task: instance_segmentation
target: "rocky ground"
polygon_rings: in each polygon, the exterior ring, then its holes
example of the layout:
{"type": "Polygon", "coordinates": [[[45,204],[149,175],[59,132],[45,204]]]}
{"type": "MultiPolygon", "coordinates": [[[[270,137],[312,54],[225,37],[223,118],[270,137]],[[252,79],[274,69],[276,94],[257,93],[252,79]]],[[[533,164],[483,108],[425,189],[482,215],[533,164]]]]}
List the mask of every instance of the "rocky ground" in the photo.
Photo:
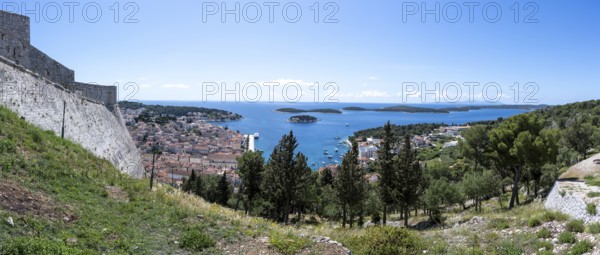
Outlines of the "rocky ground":
{"type": "Polygon", "coordinates": [[[600,194],[600,187],[587,185],[584,178],[592,176],[597,178],[600,173],[600,164],[597,163],[600,158],[600,153],[588,159],[581,162],[572,167],[561,176],[548,196],[545,203],[546,208],[557,210],[569,215],[574,218],[583,220],[587,223],[596,222],[600,222],[600,215],[593,215],[588,212],[587,206],[592,205],[596,206],[596,211],[600,212],[598,206],[600,203],[600,197],[596,197],[590,194],[596,193],[600,194]]]}
{"type": "MultiPolygon", "coordinates": [[[[223,254],[256,255],[279,255],[281,254],[272,247],[269,243],[269,237],[262,237],[247,240],[243,242],[225,245],[220,248],[223,254]]],[[[310,247],[302,249],[298,254],[302,255],[317,254],[348,255],[352,254],[350,250],[346,248],[340,243],[328,237],[319,237],[312,238],[315,244],[310,247]]]]}
{"type": "MultiPolygon", "coordinates": [[[[493,236],[497,239],[513,238],[523,234],[530,234],[534,235],[544,228],[548,230],[551,234],[549,238],[541,238],[538,240],[552,243],[555,246],[551,252],[554,254],[565,254],[572,248],[573,244],[561,244],[558,239],[559,234],[565,232],[567,222],[560,222],[556,221],[548,222],[536,227],[529,227],[524,224],[521,226],[516,225],[502,230],[497,230],[489,227],[490,220],[480,216],[476,216],[463,223],[457,223],[450,227],[441,230],[441,233],[435,233],[444,236],[449,244],[466,247],[473,246],[473,240],[467,235],[459,234],[462,233],[471,233],[483,237],[479,242],[485,243],[485,237],[489,237],[493,236]]],[[[592,251],[584,254],[600,254],[600,247],[598,244],[600,240],[600,236],[588,233],[575,233],[577,241],[587,240],[595,245],[592,251]]],[[[513,218],[508,221],[517,222],[517,219],[513,218]]],[[[538,252],[545,251],[541,247],[538,252]]]]}

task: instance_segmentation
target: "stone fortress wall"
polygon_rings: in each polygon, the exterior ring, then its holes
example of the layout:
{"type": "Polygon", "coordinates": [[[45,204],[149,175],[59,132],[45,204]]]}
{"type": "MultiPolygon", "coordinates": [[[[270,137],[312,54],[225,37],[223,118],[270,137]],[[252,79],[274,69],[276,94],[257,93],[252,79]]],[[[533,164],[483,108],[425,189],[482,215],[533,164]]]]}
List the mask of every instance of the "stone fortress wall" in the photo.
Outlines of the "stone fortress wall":
{"type": "Polygon", "coordinates": [[[30,45],[30,30],[28,17],[0,11],[0,104],[5,106],[17,113],[27,121],[46,130],[50,130],[60,136],[64,125],[64,134],[66,138],[79,144],[97,156],[107,159],[120,170],[136,178],[141,178],[145,172],[142,166],[140,154],[132,140],[125,126],[117,104],[117,88],[113,86],[104,86],[75,82],[74,77],[74,71],[66,67],[30,45]]]}
{"type": "Polygon", "coordinates": [[[29,17],[11,13],[0,11],[0,55],[51,81],[59,84],[71,91],[78,91],[85,97],[103,103],[108,107],[112,107],[116,102],[117,95],[115,87],[75,82],[75,72],[50,57],[30,44],[30,22],[29,17]]]}

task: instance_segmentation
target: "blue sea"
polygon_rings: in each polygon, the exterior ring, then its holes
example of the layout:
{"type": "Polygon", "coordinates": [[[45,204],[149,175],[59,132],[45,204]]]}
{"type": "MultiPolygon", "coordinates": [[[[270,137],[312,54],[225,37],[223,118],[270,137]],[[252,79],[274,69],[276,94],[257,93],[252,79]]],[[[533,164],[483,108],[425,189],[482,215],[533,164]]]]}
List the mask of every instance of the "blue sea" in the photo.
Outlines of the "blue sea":
{"type": "MultiPolygon", "coordinates": [[[[221,123],[215,123],[246,134],[260,133],[260,138],[255,142],[256,147],[264,151],[263,157],[267,158],[283,135],[293,131],[299,143],[298,150],[307,156],[311,167],[315,169],[325,164],[335,163],[336,160],[341,162],[340,155],[344,154],[348,149],[345,145],[338,144],[356,131],[381,126],[389,120],[393,124],[401,125],[423,123],[463,124],[469,122],[487,120],[495,120],[500,117],[504,118],[526,112],[526,110],[504,109],[487,109],[464,112],[452,112],[448,114],[430,113],[377,112],[363,111],[344,111],[340,114],[307,113],[316,117],[321,121],[314,123],[291,123],[287,121],[289,117],[296,114],[275,112],[274,110],[286,107],[302,109],[311,109],[324,108],[341,109],[345,107],[354,106],[366,108],[378,108],[397,105],[396,104],[358,103],[236,103],[181,101],[141,101],[146,104],[151,104],[181,106],[192,106],[221,109],[240,114],[245,118],[241,120],[221,123]],[[330,158],[323,154],[325,149],[335,156],[330,158]],[[338,154],[334,149],[338,147],[338,154]],[[335,138],[340,136],[341,140],[335,138]]],[[[463,106],[455,104],[432,104],[428,105],[415,105],[415,106],[435,108],[463,106]]]]}

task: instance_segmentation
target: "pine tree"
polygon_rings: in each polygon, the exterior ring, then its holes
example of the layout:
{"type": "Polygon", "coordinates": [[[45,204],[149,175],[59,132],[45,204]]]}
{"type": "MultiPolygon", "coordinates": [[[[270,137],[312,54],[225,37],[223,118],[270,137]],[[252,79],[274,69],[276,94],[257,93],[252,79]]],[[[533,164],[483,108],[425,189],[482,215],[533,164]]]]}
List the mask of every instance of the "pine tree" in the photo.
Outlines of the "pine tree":
{"type": "Polygon", "coordinates": [[[306,163],[306,159],[302,153],[293,154],[298,145],[292,131],[288,135],[284,135],[278,144],[273,150],[268,163],[263,182],[263,193],[265,200],[271,205],[270,217],[282,222],[288,223],[290,214],[294,205],[298,203],[304,192],[310,188],[311,176],[311,171],[306,163]]]}
{"type": "Polygon", "coordinates": [[[488,132],[488,128],[482,125],[478,125],[470,128],[470,129],[463,132],[462,135],[464,139],[459,141],[459,147],[461,151],[464,156],[473,160],[474,162],[474,170],[477,171],[479,166],[485,159],[486,154],[488,151],[490,142],[488,132]]]}
{"type": "Polygon", "coordinates": [[[226,206],[230,196],[230,191],[229,184],[227,180],[227,176],[225,171],[219,181],[218,185],[217,186],[218,194],[217,203],[226,206]]]}
{"type": "Polygon", "coordinates": [[[378,171],[380,175],[379,186],[379,192],[380,198],[383,204],[383,224],[386,225],[387,219],[387,215],[389,206],[395,203],[395,199],[394,192],[396,189],[395,175],[396,177],[395,169],[393,163],[394,152],[397,142],[396,134],[392,131],[392,126],[389,121],[383,127],[384,132],[382,139],[382,143],[379,149],[378,171]]]}
{"type": "Polygon", "coordinates": [[[592,124],[587,121],[590,118],[587,116],[578,115],[566,123],[566,127],[564,131],[564,135],[563,140],[568,147],[572,148],[580,154],[581,159],[586,159],[587,151],[594,146],[594,142],[591,140],[593,136],[596,129],[592,124]]]}
{"type": "Polygon", "coordinates": [[[192,172],[189,178],[185,182],[182,189],[183,189],[184,192],[191,192],[194,187],[195,187],[196,177],[195,170],[192,169],[192,172]]]}
{"type": "Polygon", "coordinates": [[[358,146],[355,140],[352,145],[352,149],[344,155],[341,166],[339,166],[335,177],[334,186],[338,200],[342,213],[342,227],[345,227],[347,218],[349,219],[350,227],[352,227],[355,214],[362,218],[364,207],[364,201],[366,197],[366,192],[367,186],[363,171],[358,162],[358,146]]]}
{"type": "Polygon", "coordinates": [[[420,163],[417,159],[416,154],[411,145],[410,137],[407,134],[404,138],[404,143],[397,158],[395,159],[394,163],[397,173],[396,184],[397,182],[397,199],[404,217],[404,225],[408,227],[408,219],[410,214],[410,210],[419,200],[420,194],[422,193],[425,179],[424,178],[420,163]]]}
{"type": "Polygon", "coordinates": [[[195,194],[200,197],[204,197],[204,185],[201,174],[200,176],[199,174],[195,179],[196,179],[194,183],[195,184],[194,191],[195,194]]]}
{"type": "Polygon", "coordinates": [[[512,177],[513,182],[511,199],[509,205],[509,209],[512,209],[515,205],[519,205],[519,184],[523,178],[523,174],[526,173],[538,183],[542,174],[531,173],[532,169],[541,169],[544,164],[555,162],[558,151],[557,141],[560,134],[555,130],[544,130],[544,121],[535,114],[522,114],[511,118],[505,121],[497,128],[490,131],[490,142],[493,152],[491,155],[495,164],[495,169],[501,177],[512,177]]]}
{"type": "Polygon", "coordinates": [[[261,187],[262,175],[264,171],[264,159],[261,152],[254,152],[250,151],[245,153],[240,157],[238,159],[238,169],[242,184],[239,192],[243,195],[244,199],[244,203],[245,213],[247,214],[252,210],[254,206],[254,202],[256,198],[260,193],[261,187]]]}
{"type": "Polygon", "coordinates": [[[332,185],[334,181],[334,177],[332,172],[330,168],[325,168],[321,173],[320,180],[320,184],[321,186],[325,186],[332,185]]]}

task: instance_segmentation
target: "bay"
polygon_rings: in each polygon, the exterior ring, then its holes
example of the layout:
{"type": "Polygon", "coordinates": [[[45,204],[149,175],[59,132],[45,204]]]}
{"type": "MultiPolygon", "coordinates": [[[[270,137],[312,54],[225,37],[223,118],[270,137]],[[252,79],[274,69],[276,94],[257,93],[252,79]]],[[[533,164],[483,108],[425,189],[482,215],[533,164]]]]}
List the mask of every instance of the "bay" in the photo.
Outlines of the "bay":
{"type": "MultiPolygon", "coordinates": [[[[255,141],[255,146],[264,151],[263,157],[267,158],[283,135],[293,131],[299,144],[297,151],[301,152],[308,157],[309,164],[314,170],[325,164],[332,164],[336,161],[341,162],[341,156],[349,149],[344,145],[338,144],[356,131],[381,126],[389,120],[392,124],[401,125],[424,123],[464,124],[470,122],[488,120],[495,120],[500,117],[505,118],[527,112],[529,110],[507,109],[486,109],[463,112],[452,112],[448,114],[432,113],[379,112],[369,111],[345,111],[341,114],[307,113],[309,115],[317,117],[319,121],[315,123],[291,123],[287,121],[291,116],[299,114],[274,112],[276,109],[283,108],[312,109],[322,108],[341,109],[345,107],[354,106],[372,109],[393,106],[397,104],[361,103],[252,103],[181,101],[141,101],[146,104],[181,106],[191,106],[221,109],[240,114],[245,118],[238,121],[222,122],[214,123],[247,134],[260,133],[260,138],[255,141]],[[324,153],[325,149],[335,157],[329,158],[324,153]],[[338,148],[337,154],[334,149],[338,148]]],[[[469,106],[457,104],[420,104],[412,106],[435,108],[469,106]]]]}

